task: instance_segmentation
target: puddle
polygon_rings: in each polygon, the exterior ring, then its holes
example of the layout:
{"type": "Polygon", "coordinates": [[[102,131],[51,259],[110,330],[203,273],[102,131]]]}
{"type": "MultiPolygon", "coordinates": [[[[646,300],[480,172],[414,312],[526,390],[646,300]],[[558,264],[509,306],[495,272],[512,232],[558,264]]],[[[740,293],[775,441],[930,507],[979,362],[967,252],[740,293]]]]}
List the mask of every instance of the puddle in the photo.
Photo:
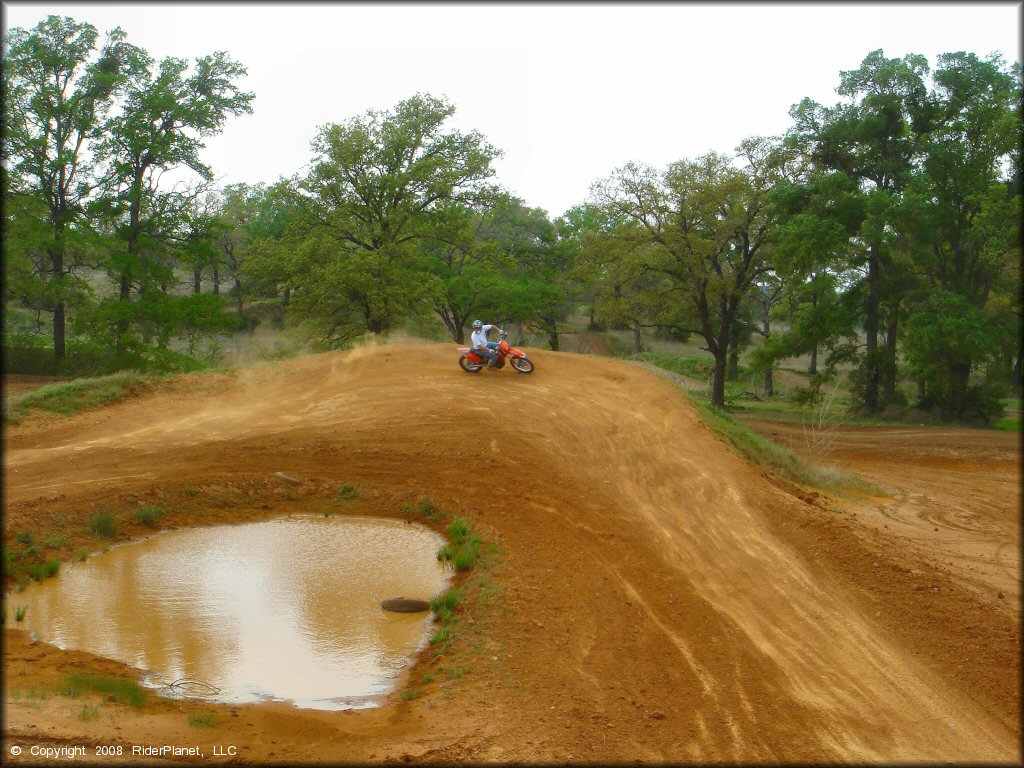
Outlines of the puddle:
{"type": "MultiPolygon", "coordinates": [[[[182,679],[200,681],[220,690],[210,698],[232,702],[286,700],[306,708],[333,709],[374,706],[373,697],[389,691],[412,655],[428,641],[430,613],[399,614],[382,611],[380,600],[400,596],[428,599],[446,588],[449,572],[434,556],[444,538],[423,526],[379,518],[298,516],[257,523],[162,532],[141,542],[117,546],[82,563],[64,564],[58,576],[7,596],[7,610],[12,616],[16,606],[29,606],[21,627],[35,632],[39,640],[64,648],[83,649],[148,671],[147,682],[157,687],[182,679]]],[[[193,696],[202,686],[184,686],[174,690],[193,696]]]]}

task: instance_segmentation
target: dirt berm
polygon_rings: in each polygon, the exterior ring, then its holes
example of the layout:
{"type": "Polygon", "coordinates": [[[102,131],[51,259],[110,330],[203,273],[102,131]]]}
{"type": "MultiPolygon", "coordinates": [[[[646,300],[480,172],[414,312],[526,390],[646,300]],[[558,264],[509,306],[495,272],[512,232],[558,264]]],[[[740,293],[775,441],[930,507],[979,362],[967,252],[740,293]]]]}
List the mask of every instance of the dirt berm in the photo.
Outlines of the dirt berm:
{"type": "MultiPolygon", "coordinates": [[[[187,724],[188,703],[153,699],[139,712],[110,706],[112,716],[80,721],[65,697],[7,701],[4,744],[19,743],[235,744],[243,762],[374,761],[382,760],[747,762],[902,761],[1012,762],[1019,760],[1019,615],[1015,608],[992,611],[940,569],[860,532],[856,521],[818,496],[790,493],[735,456],[706,426],[671,384],[633,365],[613,360],[531,350],[537,372],[487,371],[472,376],[459,369],[453,344],[365,348],[220,374],[187,377],[119,404],[66,419],[39,417],[7,430],[5,448],[6,530],[67,531],[76,545],[97,547],[84,524],[93,510],[160,501],[173,525],[206,525],[315,509],[318,496],[346,481],[359,488],[358,512],[392,514],[424,495],[465,518],[501,550],[489,572],[470,577],[466,587],[501,592],[485,605],[473,594],[447,657],[424,655],[407,684],[418,696],[407,701],[397,692],[375,711],[315,712],[277,704],[216,707],[215,725],[201,731],[187,724]],[[276,471],[298,479],[300,486],[281,484],[276,471]]],[[[29,642],[21,631],[7,629],[6,690],[55,679],[71,668],[111,673],[124,668],[110,661],[29,642]]],[[[143,535],[127,524],[122,537],[143,535]]]]}

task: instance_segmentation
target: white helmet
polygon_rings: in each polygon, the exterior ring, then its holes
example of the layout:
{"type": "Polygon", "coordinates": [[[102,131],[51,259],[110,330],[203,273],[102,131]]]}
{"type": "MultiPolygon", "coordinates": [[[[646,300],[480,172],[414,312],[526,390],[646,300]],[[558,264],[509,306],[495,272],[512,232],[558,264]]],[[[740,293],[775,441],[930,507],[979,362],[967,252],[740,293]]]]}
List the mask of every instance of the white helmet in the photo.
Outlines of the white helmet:
{"type": "Polygon", "coordinates": [[[478,330],[482,329],[482,321],[478,320],[474,320],[472,324],[472,326],[474,330],[478,330]]]}

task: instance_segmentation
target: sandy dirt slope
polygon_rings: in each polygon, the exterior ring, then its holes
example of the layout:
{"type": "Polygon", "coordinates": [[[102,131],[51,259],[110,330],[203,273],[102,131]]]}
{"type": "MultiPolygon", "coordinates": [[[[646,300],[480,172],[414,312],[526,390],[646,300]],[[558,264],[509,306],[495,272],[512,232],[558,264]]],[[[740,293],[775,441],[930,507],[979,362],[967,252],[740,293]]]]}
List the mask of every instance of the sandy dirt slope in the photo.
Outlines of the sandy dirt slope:
{"type": "MultiPolygon", "coordinates": [[[[154,499],[175,508],[178,524],[206,524],[271,516],[315,506],[339,481],[358,484],[364,512],[395,514],[402,501],[424,494],[464,516],[502,551],[491,577],[500,584],[501,596],[487,607],[471,602],[452,652],[470,671],[446,676],[451,659],[423,657],[411,674],[438,673],[410,702],[395,694],[379,710],[335,713],[301,711],[282,705],[220,706],[217,725],[202,738],[239,745],[241,759],[252,762],[385,759],[535,761],[1019,761],[1019,612],[993,610],[950,573],[864,532],[861,522],[819,495],[787,493],[738,459],[710,433],[673,385],[637,367],[608,359],[530,351],[538,370],[528,377],[506,370],[469,375],[458,369],[454,345],[422,345],[326,354],[226,375],[206,376],[69,420],[41,418],[13,428],[5,435],[6,534],[28,527],[80,531],[94,507],[131,505],[154,499]],[[277,470],[304,480],[289,503],[273,480],[277,470]]],[[[7,699],[4,744],[45,737],[56,743],[103,737],[125,743],[191,743],[199,737],[185,722],[186,703],[157,701],[109,720],[77,721],[60,696],[32,703],[7,699]]],[[[6,689],[58,677],[68,668],[108,669],[113,663],[28,642],[21,632],[6,630],[6,689]]]]}

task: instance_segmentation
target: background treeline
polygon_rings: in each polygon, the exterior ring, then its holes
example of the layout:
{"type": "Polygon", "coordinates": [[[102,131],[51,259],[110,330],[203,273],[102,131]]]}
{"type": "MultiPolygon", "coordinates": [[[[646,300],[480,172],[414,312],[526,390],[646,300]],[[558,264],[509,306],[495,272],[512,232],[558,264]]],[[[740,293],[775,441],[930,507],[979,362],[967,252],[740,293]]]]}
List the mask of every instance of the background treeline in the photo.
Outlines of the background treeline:
{"type": "Polygon", "coordinates": [[[230,117],[250,111],[252,96],[235,85],[246,70],[220,51],[190,63],[174,57],[155,62],[116,29],[101,40],[93,26],[53,16],[30,31],[12,28],[5,39],[3,152],[5,364],[10,372],[101,373],[122,368],[181,370],[203,365],[194,355],[202,340],[271,319],[302,329],[322,348],[343,347],[363,336],[440,320],[451,339],[461,342],[473,318],[541,333],[554,350],[568,318],[582,314],[593,328],[631,328],[638,351],[646,338],[695,339],[715,358],[710,401],[723,405],[726,379],[742,352],[771,395],[773,369],[785,359],[808,356],[816,385],[844,370],[863,412],[915,406],[949,419],[988,420],[1008,393],[1020,396],[1022,310],[1020,269],[1022,93],[1020,65],[964,53],[942,54],[933,69],[921,55],[889,60],[876,50],[856,70],[840,73],[836,106],[803,101],[791,109],[792,125],[782,137],[750,137],[732,152],[679,160],[662,169],[629,163],[594,184],[589,198],[554,219],[493,183],[496,149],[481,134],[450,128],[453,104],[426,94],[318,129],[308,171],[270,184],[213,184],[213,172],[199,160],[204,138],[219,132],[230,117]],[[191,181],[160,185],[162,173],[187,167],[191,181]]]}

